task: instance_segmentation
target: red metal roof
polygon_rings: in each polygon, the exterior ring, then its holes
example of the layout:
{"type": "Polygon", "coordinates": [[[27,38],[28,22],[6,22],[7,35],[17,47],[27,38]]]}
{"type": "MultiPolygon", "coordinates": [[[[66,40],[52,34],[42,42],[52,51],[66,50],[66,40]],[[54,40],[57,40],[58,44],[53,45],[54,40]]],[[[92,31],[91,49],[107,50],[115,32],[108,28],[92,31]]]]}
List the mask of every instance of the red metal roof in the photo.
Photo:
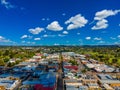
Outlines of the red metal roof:
{"type": "Polygon", "coordinates": [[[38,85],[35,85],[35,90],[55,90],[55,86],[51,87],[42,87],[44,86],[40,84],[36,84],[38,85]]]}
{"type": "Polygon", "coordinates": [[[71,69],[78,70],[78,66],[64,66],[64,68],[71,69]]]}

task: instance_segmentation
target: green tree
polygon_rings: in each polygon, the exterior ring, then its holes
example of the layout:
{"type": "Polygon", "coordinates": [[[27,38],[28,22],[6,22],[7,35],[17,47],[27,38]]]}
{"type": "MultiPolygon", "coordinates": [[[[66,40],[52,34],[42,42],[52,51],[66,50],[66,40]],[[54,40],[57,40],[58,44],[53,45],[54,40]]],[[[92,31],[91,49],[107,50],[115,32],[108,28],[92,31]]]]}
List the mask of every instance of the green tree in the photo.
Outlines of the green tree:
{"type": "Polygon", "coordinates": [[[4,60],[1,59],[0,62],[0,66],[4,66],[5,64],[4,60]]]}
{"type": "Polygon", "coordinates": [[[15,63],[8,63],[8,66],[11,67],[15,65],[15,63]]]}
{"type": "Polygon", "coordinates": [[[10,58],[9,56],[5,56],[4,61],[4,62],[8,62],[10,58]]]}

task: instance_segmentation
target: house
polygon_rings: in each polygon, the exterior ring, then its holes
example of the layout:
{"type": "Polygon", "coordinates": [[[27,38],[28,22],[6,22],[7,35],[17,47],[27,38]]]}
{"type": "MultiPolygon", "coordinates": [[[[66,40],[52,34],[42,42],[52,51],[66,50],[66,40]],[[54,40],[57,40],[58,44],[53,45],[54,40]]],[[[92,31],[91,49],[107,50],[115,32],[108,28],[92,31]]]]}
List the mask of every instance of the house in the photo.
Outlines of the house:
{"type": "Polygon", "coordinates": [[[5,78],[0,78],[0,89],[3,90],[13,90],[19,85],[20,81],[18,80],[13,79],[9,77],[5,78]]]}
{"type": "Polygon", "coordinates": [[[114,90],[111,86],[107,84],[103,84],[103,85],[105,89],[106,90],[114,90]]]}
{"type": "Polygon", "coordinates": [[[82,80],[84,84],[94,83],[92,84],[96,83],[95,84],[97,83],[97,79],[92,75],[84,75],[83,77],[82,75],[82,80]]]}
{"type": "Polygon", "coordinates": [[[120,87],[120,80],[114,79],[109,75],[107,74],[98,74],[99,82],[102,84],[107,84],[111,86],[112,87],[120,87]]]}
{"type": "Polygon", "coordinates": [[[83,86],[82,82],[80,81],[82,80],[73,79],[69,79],[67,80],[68,79],[64,80],[64,82],[66,90],[81,90],[79,88],[83,86]]]}
{"type": "Polygon", "coordinates": [[[16,62],[15,59],[10,59],[9,62],[11,63],[15,63],[16,62]]]}
{"type": "Polygon", "coordinates": [[[78,66],[74,66],[70,65],[72,66],[66,66],[65,64],[64,68],[72,70],[78,70],[78,66]]]}
{"type": "Polygon", "coordinates": [[[101,90],[101,89],[97,83],[89,83],[88,85],[87,83],[89,90],[101,90]]]}
{"type": "MultiPolygon", "coordinates": [[[[57,82],[56,78],[56,74],[52,72],[47,72],[49,73],[45,72],[39,72],[41,73],[37,72],[33,75],[36,75],[40,77],[34,79],[32,76],[29,80],[27,80],[22,83],[24,87],[25,86],[30,86],[28,87],[33,86],[34,88],[34,90],[55,90],[56,88],[56,82],[57,82]],[[40,75],[37,75],[38,74],[40,75]]],[[[22,88],[22,87],[21,86],[21,88],[22,88]]]]}

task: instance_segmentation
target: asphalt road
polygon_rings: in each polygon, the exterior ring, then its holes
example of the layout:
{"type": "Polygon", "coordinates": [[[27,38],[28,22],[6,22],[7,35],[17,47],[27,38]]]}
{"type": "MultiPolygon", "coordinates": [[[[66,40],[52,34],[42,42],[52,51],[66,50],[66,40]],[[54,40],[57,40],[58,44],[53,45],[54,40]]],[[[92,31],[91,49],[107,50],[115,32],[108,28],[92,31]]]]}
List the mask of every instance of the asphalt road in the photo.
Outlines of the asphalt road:
{"type": "Polygon", "coordinates": [[[62,73],[59,73],[58,78],[57,86],[57,90],[64,90],[63,87],[63,82],[62,73]]]}

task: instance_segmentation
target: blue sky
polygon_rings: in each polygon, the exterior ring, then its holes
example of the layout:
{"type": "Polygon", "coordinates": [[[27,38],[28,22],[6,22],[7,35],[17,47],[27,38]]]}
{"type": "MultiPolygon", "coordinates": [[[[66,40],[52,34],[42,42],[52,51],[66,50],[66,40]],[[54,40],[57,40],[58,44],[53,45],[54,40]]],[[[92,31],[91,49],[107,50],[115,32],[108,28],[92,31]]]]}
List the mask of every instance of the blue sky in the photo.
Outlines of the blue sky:
{"type": "Polygon", "coordinates": [[[113,1],[115,0],[89,0],[91,1],[85,0],[0,0],[0,45],[103,45],[120,44],[120,4],[119,6],[120,1],[119,0],[113,1]]]}

